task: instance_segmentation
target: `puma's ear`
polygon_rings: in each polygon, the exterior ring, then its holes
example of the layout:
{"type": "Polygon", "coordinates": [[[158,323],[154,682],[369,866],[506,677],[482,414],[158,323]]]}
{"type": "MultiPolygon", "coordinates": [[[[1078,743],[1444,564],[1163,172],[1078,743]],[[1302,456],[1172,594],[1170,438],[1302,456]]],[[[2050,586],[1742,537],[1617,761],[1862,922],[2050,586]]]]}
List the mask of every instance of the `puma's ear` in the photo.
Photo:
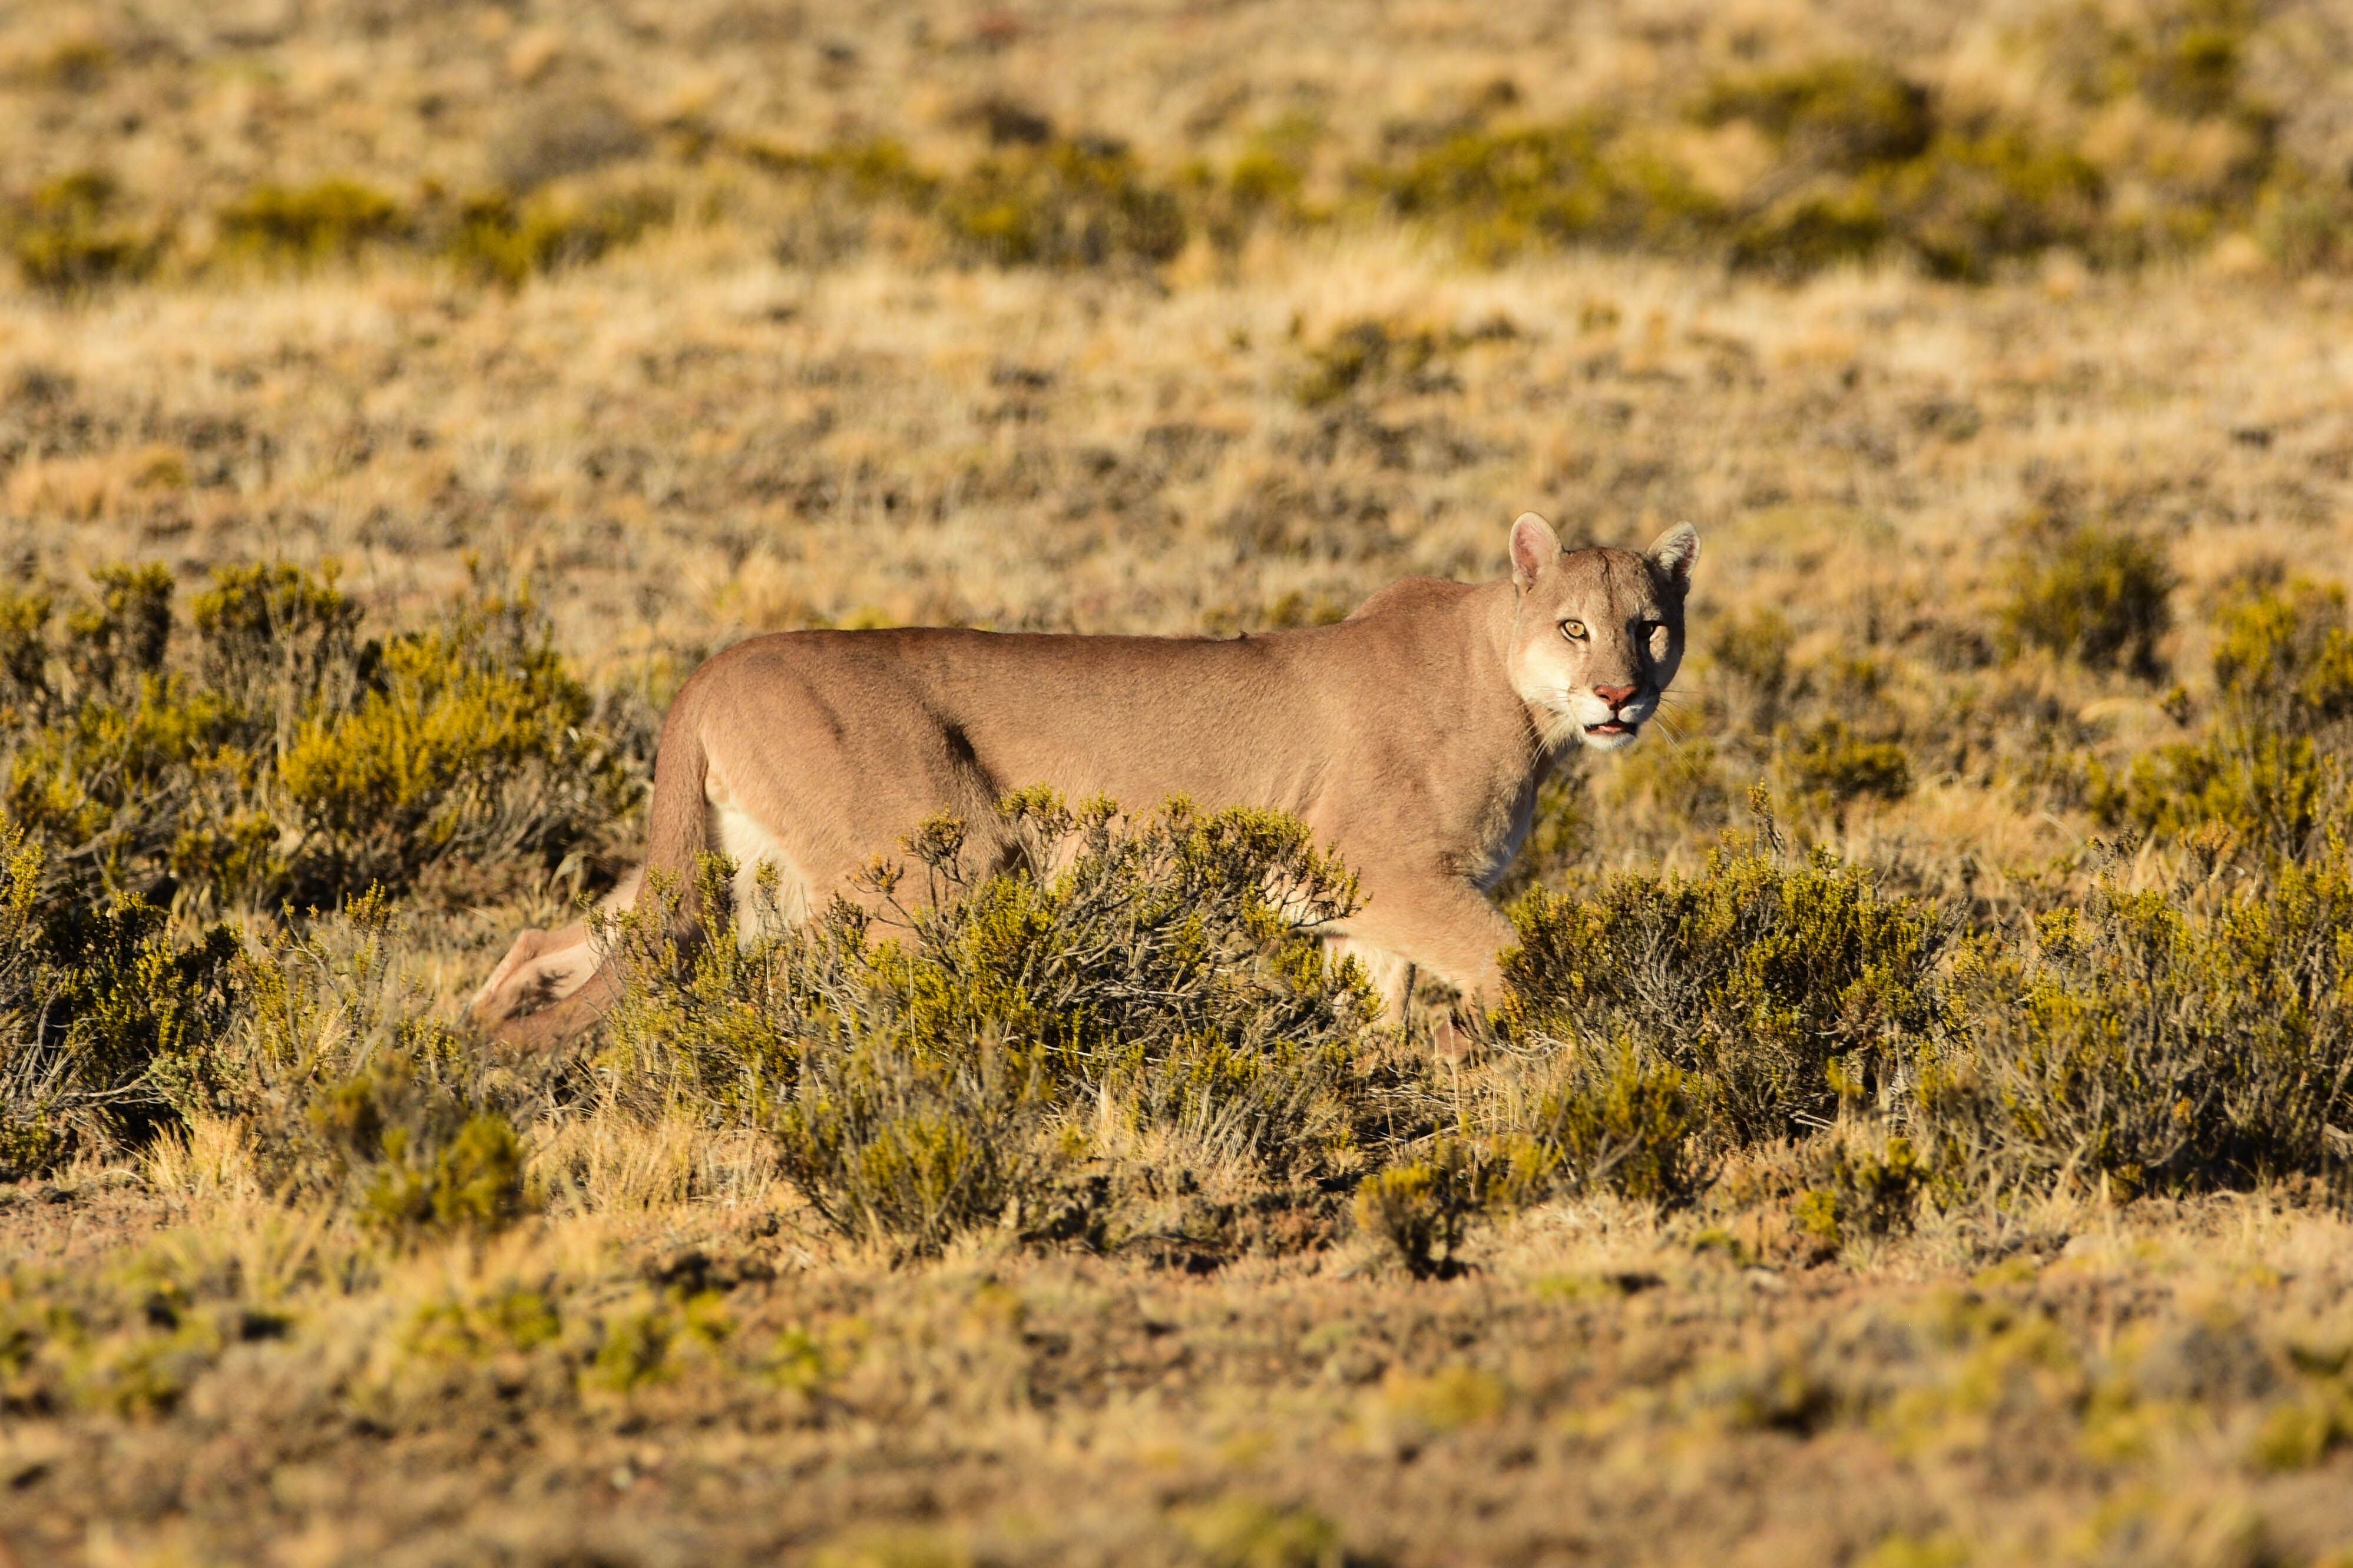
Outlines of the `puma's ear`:
{"type": "Polygon", "coordinates": [[[1546,521],[1535,512],[1525,512],[1515,521],[1509,539],[1514,584],[1523,591],[1532,585],[1543,573],[1557,560],[1563,552],[1557,535],[1546,521]]]}
{"type": "Polygon", "coordinates": [[[1648,558],[1668,582],[1678,589],[1687,589],[1699,548],[1698,535],[1693,526],[1687,522],[1679,524],[1662,534],[1649,549],[1648,558]]]}

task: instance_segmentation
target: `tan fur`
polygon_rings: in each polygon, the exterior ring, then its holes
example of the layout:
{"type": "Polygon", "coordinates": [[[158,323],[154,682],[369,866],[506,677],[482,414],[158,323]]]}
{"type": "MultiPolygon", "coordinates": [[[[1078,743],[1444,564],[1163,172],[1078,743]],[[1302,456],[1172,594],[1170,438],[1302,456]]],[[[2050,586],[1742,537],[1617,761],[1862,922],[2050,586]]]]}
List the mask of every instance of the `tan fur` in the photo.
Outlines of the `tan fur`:
{"type": "MultiPolygon", "coordinates": [[[[714,847],[777,865],[787,915],[803,914],[940,811],[962,816],[984,858],[1010,857],[994,804],[1011,789],[1039,784],[1143,809],[1181,794],[1206,809],[1239,805],[1293,812],[1359,873],[1366,902],[1343,932],[1348,945],[1393,975],[1411,965],[1477,998],[1500,993],[1496,958],[1514,932],[1487,898],[1529,832],[1537,790],[1566,747],[1628,745],[1652,714],[1683,655],[1683,608],[1697,538],[1686,525],[1668,531],[1644,554],[1597,548],[1565,553],[1549,525],[1531,512],[1513,525],[1513,580],[1476,585],[1413,578],[1388,587],[1335,626],[1225,639],[994,634],[944,629],[792,633],[752,639],[714,657],[687,683],[666,719],[657,765],[647,865],[690,887],[697,852],[714,847]]],[[[515,1045],[553,1044],[592,1027],[612,998],[584,925],[555,933],[525,932],[472,1004],[476,1020],[515,1045]]]]}

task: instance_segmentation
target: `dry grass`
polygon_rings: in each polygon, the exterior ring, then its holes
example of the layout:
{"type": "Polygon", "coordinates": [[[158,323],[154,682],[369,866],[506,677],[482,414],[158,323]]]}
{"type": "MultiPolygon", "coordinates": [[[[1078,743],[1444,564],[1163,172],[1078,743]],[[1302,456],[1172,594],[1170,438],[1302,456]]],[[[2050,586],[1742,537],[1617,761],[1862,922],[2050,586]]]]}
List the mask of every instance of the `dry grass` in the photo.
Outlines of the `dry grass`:
{"type": "MultiPolygon", "coordinates": [[[[332,560],[376,628],[428,625],[471,577],[531,587],[586,685],[659,703],[706,651],[758,629],[930,621],[1080,630],[1239,629],[1330,616],[1399,574],[1493,575],[1509,517],[1534,506],[1577,536],[1624,542],[1688,517],[1705,539],[1672,731],[1556,789],[1527,877],[1588,894],[1594,869],[1693,870],[1762,778],[1795,841],[1826,846],[1978,932],[2116,885],[2270,889],[2248,839],[2116,840],[2092,781],[2210,731],[2217,628],[2247,584],[2345,582],[2353,552],[2353,289],[2324,219],[2283,228],[2288,185],[2242,180],[2252,136],[2336,187],[2353,152],[2344,21],[2324,5],[1361,6],[976,10],[923,5],[368,6],[20,6],[0,18],[1,232],[74,239],[76,280],[0,285],[0,557],[17,579],[69,588],[106,563],[162,563],[189,596],[222,564],[332,560]],[[1617,114],[1715,201],[1760,212],[1789,152],[1750,119],[1694,112],[1704,86],[1848,58],[1878,61],[1934,92],[1940,113],[2022,125],[2083,158],[2152,244],[2134,265],[2089,243],[2002,258],[1983,284],[1939,282],[1895,249],[1786,281],[1706,251],[1500,247],[1398,216],[1356,173],[1482,127],[1617,114]],[[1121,137],[1148,181],[1208,171],[1181,252],[1074,268],[992,266],[973,211],[860,198],[806,159],[890,141],[941,179],[1090,132],[1121,137]],[[2162,557],[2170,616],[2129,618],[2115,656],[2089,658],[2066,542],[2128,534],[2162,557]],[[2200,27],[2236,39],[2229,102],[2201,99],[2200,27]]],[[[0,1563],[2324,1563],[2353,1543],[2353,1229],[2319,1186],[2128,1201],[2115,1181],[1927,1203],[1913,1230],[1858,1219],[1890,1152],[1868,1130],[1713,1152],[1705,1196],[1668,1211],[1591,1193],[1483,1222],[1424,1280],[1347,1226],[1345,1191],[1257,1210],[1151,1126],[1105,1133],[1101,1149],[1168,1177],[1133,1246],[1029,1245],[986,1225],[921,1264],[836,1234],[792,1191],[764,1134],[446,1067],[452,1102],[514,1115],[524,1218],[494,1233],[404,1235],[364,1223],[350,1191],[293,1190],[248,1121],[210,1112],[0,1194],[0,1563]]],[[[571,897],[578,866],[557,876],[423,879],[401,943],[421,1016],[446,1018],[512,935],[571,897]]],[[[1474,1065],[1451,1104],[1522,1092],[1474,1065]]],[[[214,902],[179,889],[181,934],[214,902]]],[[[342,1012],[339,1041],[389,1026],[342,1012]]]]}

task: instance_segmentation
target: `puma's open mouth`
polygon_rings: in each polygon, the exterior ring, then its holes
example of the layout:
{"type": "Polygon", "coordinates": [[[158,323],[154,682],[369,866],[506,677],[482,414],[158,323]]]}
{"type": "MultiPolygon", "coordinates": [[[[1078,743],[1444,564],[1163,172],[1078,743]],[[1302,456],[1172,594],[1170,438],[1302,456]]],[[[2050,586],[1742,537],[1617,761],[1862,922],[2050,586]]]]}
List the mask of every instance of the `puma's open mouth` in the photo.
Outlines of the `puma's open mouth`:
{"type": "Polygon", "coordinates": [[[1598,723],[1585,726],[1585,732],[1589,735],[1599,736],[1631,736],[1637,732],[1638,726],[1620,720],[1613,719],[1598,723]]]}

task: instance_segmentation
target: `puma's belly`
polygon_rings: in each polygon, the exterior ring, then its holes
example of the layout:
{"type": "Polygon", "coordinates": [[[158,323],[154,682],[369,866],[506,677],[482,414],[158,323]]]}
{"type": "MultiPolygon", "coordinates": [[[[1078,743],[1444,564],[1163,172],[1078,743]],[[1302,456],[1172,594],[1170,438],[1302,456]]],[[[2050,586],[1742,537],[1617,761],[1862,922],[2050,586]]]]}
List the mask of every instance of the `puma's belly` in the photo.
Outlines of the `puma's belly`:
{"type": "Polygon", "coordinates": [[[728,799],[712,799],[707,807],[711,847],[729,857],[736,866],[733,887],[740,941],[748,946],[765,927],[779,928],[806,921],[810,910],[810,893],[805,877],[782,843],[760,821],[728,799]],[[765,893],[761,888],[763,866],[773,868],[773,882],[765,893]]]}

